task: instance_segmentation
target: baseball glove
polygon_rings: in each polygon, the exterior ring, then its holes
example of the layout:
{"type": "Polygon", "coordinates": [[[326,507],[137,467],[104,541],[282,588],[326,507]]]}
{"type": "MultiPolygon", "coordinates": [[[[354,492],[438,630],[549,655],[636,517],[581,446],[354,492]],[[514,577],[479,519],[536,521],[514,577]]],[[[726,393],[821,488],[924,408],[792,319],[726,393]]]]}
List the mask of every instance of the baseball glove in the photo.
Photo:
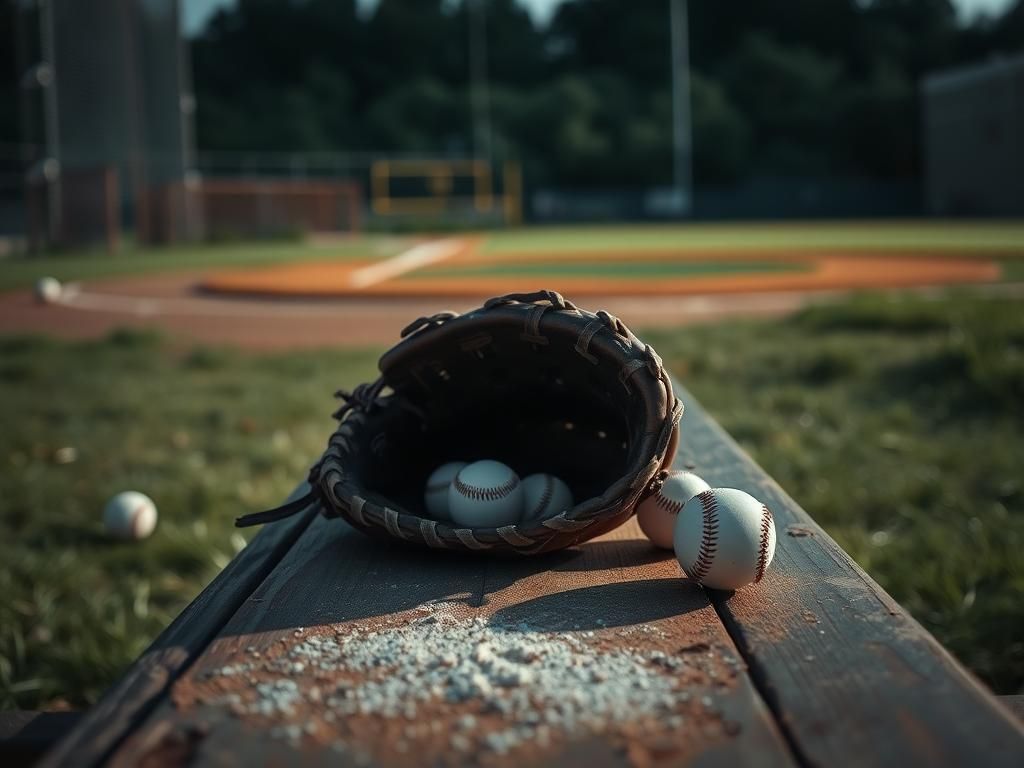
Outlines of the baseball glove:
{"type": "Polygon", "coordinates": [[[531,554],[567,547],[619,526],[633,514],[637,502],[657,484],[660,470],[669,467],[676,451],[682,406],[655,350],[637,339],[614,315],[582,311],[553,291],[500,296],[461,316],[449,311],[418,319],[402,331],[403,340],[382,356],[378,381],[336,395],[345,402],[334,415],[340,421],[322,457],[309,472],[310,494],[277,509],[245,516],[235,522],[239,527],[278,520],[316,503],[326,517],[341,517],[362,531],[441,549],[501,551],[531,554]],[[513,467],[522,477],[534,472],[552,473],[566,481],[579,503],[569,510],[543,521],[493,528],[461,528],[427,517],[422,493],[430,471],[446,461],[491,458],[513,467]]]}

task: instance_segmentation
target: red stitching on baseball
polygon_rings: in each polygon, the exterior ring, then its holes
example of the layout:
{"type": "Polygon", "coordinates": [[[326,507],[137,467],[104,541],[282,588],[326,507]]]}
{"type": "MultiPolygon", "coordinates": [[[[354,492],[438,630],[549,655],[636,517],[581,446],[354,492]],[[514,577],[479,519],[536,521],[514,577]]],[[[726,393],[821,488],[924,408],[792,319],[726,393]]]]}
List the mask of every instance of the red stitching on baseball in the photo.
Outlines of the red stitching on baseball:
{"type": "Polygon", "coordinates": [[[767,567],[768,548],[770,540],[770,533],[773,522],[772,514],[766,505],[762,505],[762,512],[760,528],[760,541],[755,582],[758,583],[763,577],[767,567]]]}
{"type": "Polygon", "coordinates": [[[545,485],[544,490],[536,506],[527,514],[523,516],[523,520],[528,520],[538,515],[545,510],[553,495],[554,491],[554,485],[553,478],[549,475],[544,475],[545,485]]]}
{"type": "Polygon", "coordinates": [[[684,503],[673,500],[663,495],[662,491],[660,490],[654,495],[655,504],[670,514],[678,514],[684,503]]]}
{"type": "Polygon", "coordinates": [[[476,500],[493,501],[508,496],[519,484],[519,478],[514,475],[502,485],[488,488],[483,488],[467,484],[461,479],[461,470],[456,476],[453,482],[458,492],[467,497],[476,500]]]}
{"type": "Polygon", "coordinates": [[[717,538],[719,525],[717,503],[712,489],[700,493],[697,497],[701,503],[703,515],[703,530],[702,539],[698,555],[692,567],[690,576],[700,583],[710,570],[717,548],[717,538]]]}

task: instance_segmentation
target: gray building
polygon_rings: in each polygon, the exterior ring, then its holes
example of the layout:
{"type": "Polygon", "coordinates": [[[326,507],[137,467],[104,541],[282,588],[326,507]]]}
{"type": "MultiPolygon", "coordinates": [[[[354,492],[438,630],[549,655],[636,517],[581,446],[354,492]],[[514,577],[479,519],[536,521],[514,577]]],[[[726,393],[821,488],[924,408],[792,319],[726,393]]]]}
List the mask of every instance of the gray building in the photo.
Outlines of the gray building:
{"type": "Polygon", "coordinates": [[[1024,216],[1024,53],[972,66],[937,72],[925,78],[922,86],[925,175],[925,201],[929,213],[956,216],[1024,216]]]}

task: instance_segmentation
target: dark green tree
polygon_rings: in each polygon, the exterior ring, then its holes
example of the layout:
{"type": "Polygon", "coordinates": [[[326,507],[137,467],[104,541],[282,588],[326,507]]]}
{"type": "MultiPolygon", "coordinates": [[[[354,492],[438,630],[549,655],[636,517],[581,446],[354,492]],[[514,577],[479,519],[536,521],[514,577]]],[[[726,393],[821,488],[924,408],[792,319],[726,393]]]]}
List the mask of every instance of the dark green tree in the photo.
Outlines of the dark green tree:
{"type": "MultiPolygon", "coordinates": [[[[751,175],[858,175],[913,180],[920,173],[918,82],[927,72],[1024,48],[1024,0],[999,19],[982,18],[966,28],[959,24],[950,0],[762,0],[740,4],[690,2],[694,171],[698,184],[729,182],[751,175]]],[[[382,0],[369,15],[362,15],[354,0],[241,0],[215,17],[193,45],[201,149],[374,150],[436,154],[469,152],[472,142],[468,62],[469,18],[464,0],[382,0]]],[[[493,149],[497,156],[522,159],[533,184],[602,187],[662,185],[671,182],[672,126],[668,3],[619,0],[572,0],[561,5],[548,28],[538,28],[516,0],[481,0],[485,7],[493,149]]]]}
{"type": "Polygon", "coordinates": [[[755,169],[776,173],[825,173],[831,170],[829,151],[830,131],[835,121],[838,94],[842,83],[842,65],[838,60],[796,45],[783,45],[773,35],[762,32],[751,32],[742,38],[734,52],[720,67],[720,84],[744,113],[753,133],[753,153],[751,161],[755,169]]]}
{"type": "Polygon", "coordinates": [[[4,154],[4,164],[7,164],[6,154],[13,150],[13,145],[19,138],[18,110],[20,96],[18,86],[18,76],[15,52],[15,29],[14,18],[15,8],[13,2],[0,2],[0,40],[5,41],[0,47],[0,145],[5,145],[2,150],[4,154]]]}

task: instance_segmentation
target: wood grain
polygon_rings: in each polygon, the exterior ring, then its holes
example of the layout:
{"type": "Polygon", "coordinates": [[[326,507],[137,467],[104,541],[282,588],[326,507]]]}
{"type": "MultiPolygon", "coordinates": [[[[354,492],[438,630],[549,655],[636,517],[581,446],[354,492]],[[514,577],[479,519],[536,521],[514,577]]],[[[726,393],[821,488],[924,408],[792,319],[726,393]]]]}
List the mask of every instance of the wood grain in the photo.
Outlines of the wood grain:
{"type": "MultiPolygon", "coordinates": [[[[111,761],[114,766],[166,764],[184,753],[190,766],[239,761],[252,764],[329,761],[338,733],[315,712],[299,713],[297,723],[316,719],[316,732],[291,754],[269,733],[268,722],[241,713],[228,714],[214,703],[222,691],[209,673],[252,660],[254,650],[265,658],[307,634],[353,622],[368,623],[393,621],[432,601],[455,603],[465,618],[479,617],[505,625],[523,622],[549,632],[580,631],[615,636],[621,628],[657,627],[667,635],[673,651],[690,646],[724,670],[718,680],[702,682],[691,690],[695,701],[713,698],[715,715],[689,721],[686,730],[658,746],[661,764],[676,765],[700,758],[714,764],[794,765],[789,750],[753,686],[734,647],[703,590],[682,577],[672,556],[652,549],[633,523],[571,550],[542,557],[505,559],[417,549],[369,539],[340,520],[316,520],[258,591],[247,601],[144,725],[128,738],[111,761]],[[739,668],[726,666],[720,654],[735,658],[739,668]]],[[[628,765],[648,760],[594,736],[551,753],[531,753],[530,763],[562,765],[584,759],[599,765],[628,765]]],[[[443,754],[443,764],[477,763],[480,755],[437,753],[438,744],[411,742],[407,755],[390,754],[377,733],[349,746],[372,754],[378,764],[434,764],[433,754],[443,754]]],[[[313,684],[312,671],[291,676],[302,685],[313,684]]],[[[424,715],[430,719],[445,718],[440,705],[424,715]]],[[[516,764],[514,754],[504,764],[516,764]]]]}
{"type": "Polygon", "coordinates": [[[762,584],[733,593],[709,592],[726,626],[748,662],[756,682],[801,761],[816,766],[930,765],[1024,766],[1024,731],[983,687],[840,548],[705,412],[690,394],[677,384],[677,392],[685,400],[684,443],[676,465],[699,473],[714,487],[734,487],[747,491],[768,505],[774,514],[778,536],[776,556],[762,584]]]}
{"type": "Polygon", "coordinates": [[[1005,695],[999,697],[1000,703],[1015,717],[1024,724],[1024,695],[1005,695]]]}
{"type": "MultiPolygon", "coordinates": [[[[164,696],[171,683],[207,646],[238,608],[267,576],[310,522],[315,513],[310,509],[278,525],[264,528],[163,632],[120,679],[39,764],[39,768],[74,767],[97,764],[103,761],[114,747],[143,719],[164,696]]],[[[298,498],[309,489],[303,483],[288,499],[298,498]]]]}

